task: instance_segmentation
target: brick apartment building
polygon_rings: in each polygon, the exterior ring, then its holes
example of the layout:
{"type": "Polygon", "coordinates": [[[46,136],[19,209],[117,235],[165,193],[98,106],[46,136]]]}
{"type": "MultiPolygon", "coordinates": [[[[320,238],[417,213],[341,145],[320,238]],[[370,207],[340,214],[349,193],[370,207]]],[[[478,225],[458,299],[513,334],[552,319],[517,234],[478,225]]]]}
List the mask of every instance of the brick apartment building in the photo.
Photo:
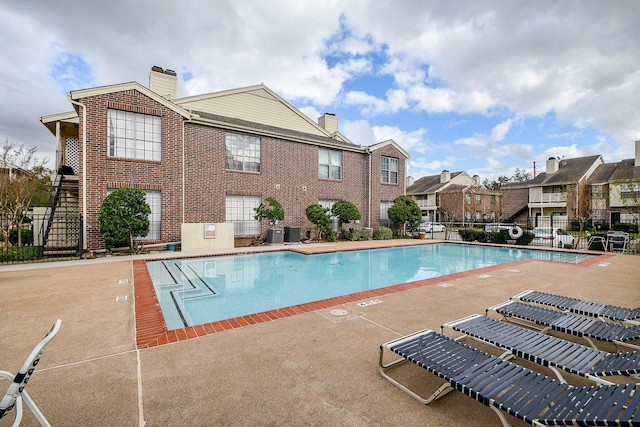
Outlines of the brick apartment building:
{"type": "Polygon", "coordinates": [[[465,171],[455,172],[444,170],[438,175],[431,175],[422,177],[407,187],[407,195],[411,196],[422,210],[423,218],[430,221],[441,221],[445,222],[454,221],[464,222],[469,221],[497,220],[502,218],[502,199],[501,192],[488,189],[481,184],[479,176],[469,176],[465,171]]]}
{"type": "Polygon", "coordinates": [[[391,139],[368,147],[355,144],[339,132],[337,116],[325,113],[316,123],[263,84],[237,89],[182,98],[177,98],[177,75],[172,71],[153,66],[148,87],[132,82],[73,91],[68,95],[74,111],[42,117],[41,122],[55,135],[58,155],[56,165],[66,183],[67,200],[76,198],[75,208],[84,218],[84,249],[95,250],[104,247],[96,215],[109,191],[125,186],[143,189],[152,210],[150,234],[145,238],[149,244],[180,242],[181,223],[234,222],[236,244],[244,244],[263,231],[265,225],[253,220],[254,210],[266,197],[275,197],[284,207],[285,218],[281,226],[301,227],[303,234],[314,227],[306,218],[305,208],[316,202],[328,207],[339,199],[349,200],[358,207],[362,215],[359,226],[377,229],[393,199],[405,192],[406,163],[410,155],[391,139]]]}

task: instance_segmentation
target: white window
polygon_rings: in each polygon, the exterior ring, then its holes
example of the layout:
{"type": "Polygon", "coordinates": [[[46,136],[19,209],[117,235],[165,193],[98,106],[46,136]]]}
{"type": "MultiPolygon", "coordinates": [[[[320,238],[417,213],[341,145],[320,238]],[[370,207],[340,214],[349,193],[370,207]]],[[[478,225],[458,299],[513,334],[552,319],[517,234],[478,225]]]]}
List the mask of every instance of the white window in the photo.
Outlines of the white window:
{"type": "Polygon", "coordinates": [[[385,183],[398,184],[398,159],[396,158],[387,157],[383,156],[381,162],[381,182],[385,183]]]}
{"type": "Polygon", "coordinates": [[[149,233],[142,240],[160,240],[161,236],[161,192],[156,190],[145,190],[146,200],[151,209],[151,213],[149,215],[149,220],[150,224],[149,233]]]}
{"type": "Polygon", "coordinates": [[[253,218],[256,214],[254,209],[259,207],[261,200],[261,196],[251,196],[229,195],[226,198],[226,222],[232,222],[234,225],[234,235],[238,236],[259,235],[261,232],[261,223],[253,218]]]}
{"type": "Polygon", "coordinates": [[[333,231],[337,232],[338,230],[338,218],[332,215],[331,214],[331,209],[333,206],[338,200],[322,199],[318,201],[318,204],[325,208],[329,209],[328,215],[329,215],[333,222],[332,227],[333,231]]]}
{"type": "MultiPolygon", "coordinates": [[[[156,190],[144,190],[145,194],[145,199],[151,210],[149,216],[149,231],[146,236],[139,237],[139,240],[149,241],[152,240],[160,240],[161,236],[161,192],[156,190]]],[[[113,189],[108,189],[107,194],[109,194],[115,190],[113,189]]]]}
{"type": "Polygon", "coordinates": [[[393,201],[383,201],[380,205],[380,225],[382,226],[391,227],[391,220],[389,219],[388,212],[389,208],[393,205],[393,201]]]}
{"type": "Polygon", "coordinates": [[[118,110],[108,109],[108,155],[111,157],[119,157],[143,160],[161,161],[161,117],[118,110]]]}
{"type": "Polygon", "coordinates": [[[342,177],[341,171],[342,167],[342,153],[338,151],[323,149],[319,149],[319,178],[324,179],[329,179],[340,180],[342,177]]]}
{"type": "Polygon", "coordinates": [[[226,153],[226,169],[252,172],[260,172],[260,138],[252,136],[232,133],[226,133],[225,139],[226,153]]]}

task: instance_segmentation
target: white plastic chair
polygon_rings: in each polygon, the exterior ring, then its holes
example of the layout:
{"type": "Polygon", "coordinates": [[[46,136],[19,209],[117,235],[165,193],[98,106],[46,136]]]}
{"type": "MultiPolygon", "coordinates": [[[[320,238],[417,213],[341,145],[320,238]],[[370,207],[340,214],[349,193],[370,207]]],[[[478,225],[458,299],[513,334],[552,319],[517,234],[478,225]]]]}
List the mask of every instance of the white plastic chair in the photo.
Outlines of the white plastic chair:
{"type": "Polygon", "coordinates": [[[628,251],[629,237],[629,233],[624,232],[620,231],[611,231],[607,233],[607,250],[610,252],[624,253],[628,251]]]}
{"type": "Polygon", "coordinates": [[[35,347],[27,358],[25,362],[15,376],[6,371],[0,371],[0,377],[4,378],[11,382],[7,391],[0,402],[0,419],[7,415],[15,406],[14,422],[11,426],[16,427],[21,423],[23,414],[22,401],[32,413],[41,426],[46,426],[51,427],[49,423],[28,394],[24,389],[39,362],[42,355],[49,342],[56,336],[59,331],[61,323],[61,319],[57,319],[54,323],[51,329],[40,342],[35,347]]]}

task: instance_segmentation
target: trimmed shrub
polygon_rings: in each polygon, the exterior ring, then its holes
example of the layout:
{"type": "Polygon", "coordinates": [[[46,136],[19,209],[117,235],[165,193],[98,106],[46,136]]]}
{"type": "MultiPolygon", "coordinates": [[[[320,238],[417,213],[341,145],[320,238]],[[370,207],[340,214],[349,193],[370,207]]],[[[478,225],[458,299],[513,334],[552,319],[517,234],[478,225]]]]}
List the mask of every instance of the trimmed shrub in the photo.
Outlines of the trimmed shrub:
{"type": "Polygon", "coordinates": [[[387,227],[383,226],[381,226],[374,234],[373,239],[376,240],[388,240],[392,239],[393,235],[393,233],[391,229],[387,227]]]}
{"type": "Polygon", "coordinates": [[[369,240],[370,238],[370,230],[368,229],[349,229],[343,233],[345,238],[346,239],[352,241],[360,241],[369,240]]]}
{"type": "MultiPolygon", "coordinates": [[[[472,229],[460,229],[458,232],[463,241],[475,241],[483,243],[507,244],[507,240],[512,240],[509,235],[507,230],[502,230],[499,232],[486,232],[482,230],[472,229]]],[[[534,234],[523,229],[523,235],[516,239],[516,245],[528,245],[534,238],[534,234]]]]}

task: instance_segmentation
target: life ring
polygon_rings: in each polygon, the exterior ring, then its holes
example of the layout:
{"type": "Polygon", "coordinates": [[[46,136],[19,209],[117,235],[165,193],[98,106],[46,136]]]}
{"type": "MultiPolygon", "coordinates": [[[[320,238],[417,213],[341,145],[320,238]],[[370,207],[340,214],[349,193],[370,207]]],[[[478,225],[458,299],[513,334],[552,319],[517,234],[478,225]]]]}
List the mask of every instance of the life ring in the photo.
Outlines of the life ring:
{"type": "Polygon", "coordinates": [[[508,232],[510,238],[514,240],[518,239],[519,238],[523,235],[523,233],[522,229],[518,226],[516,224],[516,226],[509,229],[508,232]]]}

